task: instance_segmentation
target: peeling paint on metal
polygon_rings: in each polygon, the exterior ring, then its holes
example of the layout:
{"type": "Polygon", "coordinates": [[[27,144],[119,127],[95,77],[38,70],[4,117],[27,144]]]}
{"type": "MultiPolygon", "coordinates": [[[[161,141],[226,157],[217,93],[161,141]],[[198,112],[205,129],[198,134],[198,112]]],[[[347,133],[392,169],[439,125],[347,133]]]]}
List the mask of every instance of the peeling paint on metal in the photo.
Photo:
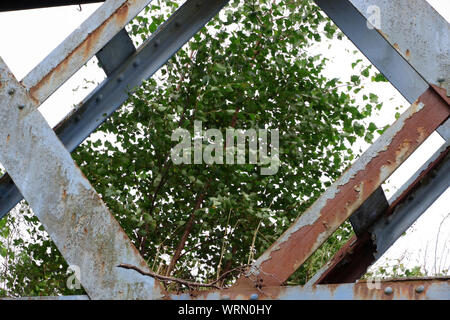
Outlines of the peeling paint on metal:
{"type": "MultiPolygon", "coordinates": [[[[251,273],[259,276],[263,281],[264,285],[271,285],[280,284],[288,278],[337,228],[343,222],[358,208],[423,141],[430,134],[449,116],[450,110],[436,94],[433,90],[429,89],[389,128],[385,132],[342,176],[303,214],[294,223],[252,266],[251,273]],[[361,191],[355,191],[355,187],[361,191]]],[[[237,286],[243,285],[239,281],[237,286]]]]}
{"type": "Polygon", "coordinates": [[[80,269],[80,281],[91,299],[151,299],[160,297],[160,289],[156,280],[116,267],[121,263],[130,263],[148,271],[146,263],[139,254],[118,223],[110,213],[98,195],[76,165],[68,152],[35,106],[26,89],[16,81],[0,57],[0,81],[2,85],[0,92],[0,120],[3,124],[0,130],[0,160],[66,260],[69,265],[77,265],[80,269]],[[19,104],[26,104],[26,108],[21,110],[15,106],[19,104]],[[10,89],[14,89],[15,93],[12,97],[6,93],[10,89]]]}
{"type": "Polygon", "coordinates": [[[32,97],[38,106],[44,101],[94,55],[101,49],[133,18],[152,0],[108,0],[100,7],[82,24],[20,82],[29,89],[32,97]]]}
{"type": "Polygon", "coordinates": [[[378,288],[373,283],[362,281],[353,284],[342,284],[320,285],[308,287],[299,286],[266,287],[257,291],[253,288],[234,288],[218,291],[200,292],[196,292],[188,294],[172,295],[165,296],[165,299],[181,300],[222,300],[226,299],[237,300],[250,300],[252,295],[258,293],[258,300],[276,299],[283,300],[424,300],[431,299],[450,300],[450,282],[448,277],[442,278],[425,278],[393,280],[392,279],[380,281],[378,288]],[[392,294],[386,294],[384,289],[388,287],[392,288],[392,294]],[[416,290],[420,287],[424,291],[416,290]]]}
{"type": "Polygon", "coordinates": [[[450,24],[425,0],[349,0],[358,10],[364,17],[370,21],[372,13],[369,9],[370,6],[377,6],[380,11],[380,19],[379,32],[411,65],[430,85],[437,83],[438,78],[450,76],[450,24]]]}

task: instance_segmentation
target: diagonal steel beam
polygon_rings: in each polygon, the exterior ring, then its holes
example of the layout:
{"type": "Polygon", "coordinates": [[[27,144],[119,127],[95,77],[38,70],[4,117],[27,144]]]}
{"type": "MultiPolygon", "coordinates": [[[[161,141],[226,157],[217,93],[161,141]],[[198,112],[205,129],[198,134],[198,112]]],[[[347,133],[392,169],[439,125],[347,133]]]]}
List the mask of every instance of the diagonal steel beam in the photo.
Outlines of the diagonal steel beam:
{"type": "MultiPolygon", "coordinates": [[[[249,274],[255,276],[262,285],[266,286],[282,284],[341,224],[367,200],[370,196],[409,156],[433,131],[447,119],[450,114],[450,108],[448,104],[433,88],[429,88],[392,126],[387,129],[379,139],[329,188],[325,192],[306,212],[302,214],[284,234],[253,264],[249,274]]],[[[254,286],[255,284],[247,278],[242,278],[238,281],[237,286],[254,286]]]]}
{"type": "Polygon", "coordinates": [[[385,77],[391,82],[411,104],[432,84],[437,85],[441,79],[449,78],[450,70],[450,24],[441,16],[424,0],[399,0],[395,1],[385,0],[314,0],[317,4],[336,24],[385,77]]]}
{"type": "MultiPolygon", "coordinates": [[[[125,60],[120,67],[116,68],[105,81],[96,88],[83,102],[55,127],[55,131],[66,148],[71,152],[80,144],[111,115],[119,107],[124,103],[133,89],[141,84],[143,79],[149,78],[199,30],[227,4],[229,0],[211,0],[205,3],[194,0],[189,0],[178,9],[136,52],[125,60]]],[[[6,174],[0,178],[0,218],[4,217],[23,197],[9,176],[6,174]]]]}
{"type": "Polygon", "coordinates": [[[42,8],[51,7],[61,6],[76,5],[86,4],[100,2],[104,2],[104,0],[21,0],[17,1],[4,1],[0,2],[0,12],[4,11],[23,10],[42,8]]]}
{"type": "Polygon", "coordinates": [[[357,280],[366,273],[368,267],[380,258],[389,248],[434,202],[450,185],[450,167],[449,142],[442,146],[417,172],[394,196],[394,200],[389,208],[387,208],[379,218],[375,220],[365,233],[354,237],[347,242],[326,265],[317,272],[306,285],[334,283],[349,283],[357,280]]]}
{"type": "MultiPolygon", "coordinates": [[[[360,281],[354,284],[320,285],[310,288],[299,286],[271,287],[263,289],[265,291],[258,291],[250,289],[238,290],[228,289],[220,291],[207,292],[203,291],[195,295],[190,294],[168,295],[164,297],[165,299],[178,300],[228,300],[232,299],[241,300],[264,300],[268,299],[273,300],[450,300],[450,278],[425,278],[391,279],[381,280],[375,283],[371,282],[360,281]]],[[[4,298],[0,300],[89,300],[89,296],[46,296],[15,298],[4,298]]]]}
{"type": "Polygon", "coordinates": [[[128,22],[144,9],[151,0],[108,0],[100,7],[56,48],[20,82],[30,91],[30,96],[34,99],[37,107],[41,104],[92,57],[112,39],[119,31],[123,29],[128,22]]]}
{"type": "Polygon", "coordinates": [[[422,278],[390,279],[382,280],[376,283],[363,281],[360,281],[354,284],[341,284],[319,285],[313,287],[295,286],[286,286],[268,287],[258,290],[254,288],[234,288],[217,291],[205,292],[200,292],[193,296],[189,294],[171,295],[165,298],[176,300],[253,300],[429,300],[450,300],[450,280],[447,276],[441,278],[422,278]]]}
{"type": "Polygon", "coordinates": [[[97,52],[96,56],[99,61],[101,67],[104,71],[107,76],[109,76],[127,60],[136,50],[131,38],[129,37],[128,33],[125,29],[121,29],[99,52],[97,52]]]}
{"type": "Polygon", "coordinates": [[[69,265],[79,267],[78,278],[91,299],[150,299],[160,296],[158,284],[154,279],[127,272],[116,266],[121,263],[131,261],[148,270],[147,265],[118,223],[110,213],[99,196],[74,162],[66,149],[38,110],[28,91],[16,80],[0,58],[0,120],[2,124],[0,128],[0,161],[7,170],[69,265]]]}

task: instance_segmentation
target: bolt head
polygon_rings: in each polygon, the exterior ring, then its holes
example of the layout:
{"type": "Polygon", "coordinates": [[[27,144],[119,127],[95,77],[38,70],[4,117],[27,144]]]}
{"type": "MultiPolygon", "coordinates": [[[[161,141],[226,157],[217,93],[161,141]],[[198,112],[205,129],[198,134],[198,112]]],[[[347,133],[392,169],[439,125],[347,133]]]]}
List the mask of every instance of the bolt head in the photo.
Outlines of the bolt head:
{"type": "Polygon", "coordinates": [[[393,291],[392,287],[387,287],[384,289],[384,293],[388,295],[392,294],[393,292],[393,291]]]}
{"type": "Polygon", "coordinates": [[[425,289],[423,285],[419,285],[421,286],[416,287],[415,291],[417,292],[415,293],[422,293],[425,289]]]}

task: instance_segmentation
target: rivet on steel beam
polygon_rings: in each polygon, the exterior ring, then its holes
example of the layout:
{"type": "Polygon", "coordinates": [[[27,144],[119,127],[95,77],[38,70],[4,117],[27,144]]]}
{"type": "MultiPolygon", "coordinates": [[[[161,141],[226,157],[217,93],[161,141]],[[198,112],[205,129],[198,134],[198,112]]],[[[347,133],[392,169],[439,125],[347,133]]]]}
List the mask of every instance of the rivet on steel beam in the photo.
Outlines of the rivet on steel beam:
{"type": "Polygon", "coordinates": [[[154,47],[158,47],[160,44],[160,40],[158,39],[156,39],[154,45],[154,47]]]}
{"type": "Polygon", "coordinates": [[[101,94],[97,96],[95,101],[97,102],[95,103],[98,103],[102,100],[103,96],[101,94]]]}
{"type": "Polygon", "coordinates": [[[255,293],[256,294],[252,294],[250,297],[250,300],[257,300],[259,297],[259,295],[255,293]]]}
{"type": "Polygon", "coordinates": [[[15,89],[11,89],[9,90],[8,91],[9,96],[10,95],[14,95],[15,91],[15,89]]]}
{"type": "Polygon", "coordinates": [[[393,291],[392,287],[389,287],[389,286],[385,288],[384,291],[385,294],[389,295],[393,293],[393,291]]]}
{"type": "Polygon", "coordinates": [[[118,82],[122,82],[124,79],[124,78],[123,74],[120,74],[117,79],[118,82]]]}
{"type": "Polygon", "coordinates": [[[196,6],[197,8],[201,6],[202,4],[202,2],[200,1],[196,3],[196,6]]]}
{"type": "Polygon", "coordinates": [[[423,292],[425,289],[423,285],[418,286],[415,290],[417,294],[418,292],[419,294],[423,292]]]}
{"type": "Polygon", "coordinates": [[[132,63],[133,67],[136,67],[134,68],[138,67],[140,62],[139,63],[139,59],[137,59],[132,63]]]}
{"type": "Polygon", "coordinates": [[[80,115],[76,115],[75,117],[75,121],[78,122],[81,120],[81,116],[80,115]]]}
{"type": "Polygon", "coordinates": [[[177,28],[181,27],[181,23],[178,21],[175,22],[175,27],[177,28]]]}

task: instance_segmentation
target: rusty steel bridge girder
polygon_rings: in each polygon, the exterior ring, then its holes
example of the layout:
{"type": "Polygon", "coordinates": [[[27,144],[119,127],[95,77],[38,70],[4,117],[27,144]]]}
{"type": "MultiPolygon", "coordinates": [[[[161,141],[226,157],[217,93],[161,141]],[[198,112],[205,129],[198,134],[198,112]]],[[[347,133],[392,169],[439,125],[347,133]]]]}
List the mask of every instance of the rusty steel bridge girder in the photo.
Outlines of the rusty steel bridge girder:
{"type": "MultiPolygon", "coordinates": [[[[171,295],[163,291],[157,280],[117,267],[121,263],[135,264],[145,271],[148,267],[95,191],[76,166],[62,143],[37,110],[38,106],[95,54],[112,41],[128,22],[148,4],[150,0],[108,0],[41,63],[19,83],[0,59],[0,118],[8,124],[0,129],[0,160],[41,221],[69,264],[78,265],[84,276],[80,279],[90,298],[95,299],[185,299],[186,295],[171,295]],[[45,181],[48,191],[39,187],[45,181]]],[[[440,47],[433,52],[437,67],[428,62],[422,66],[424,52],[446,37],[440,32],[423,46],[403,52],[394,37],[396,26],[389,23],[384,28],[368,34],[376,40],[373,44],[362,43],[361,49],[409,101],[417,100],[341,177],[257,260],[246,277],[240,279],[235,287],[223,291],[206,293],[198,298],[216,299],[227,296],[233,298],[251,298],[255,296],[255,281],[262,285],[262,298],[334,299],[397,298],[403,299],[448,298],[450,292],[448,279],[430,280],[413,290],[417,283],[384,283],[383,291],[367,291],[368,286],[364,283],[306,287],[279,287],[283,282],[350,216],[378,190],[382,182],[435,130],[448,119],[450,111],[445,92],[432,86],[438,70],[447,70],[448,62],[445,57],[447,47],[440,47]],[[402,73],[388,70],[397,62],[402,73]],[[388,58],[380,54],[379,46],[388,52],[388,58]]],[[[350,14],[360,24],[370,18],[361,14],[368,4],[376,2],[384,9],[393,7],[386,1],[345,1],[338,3],[352,6],[350,14]]],[[[228,1],[210,1],[211,11],[218,10],[228,1]]],[[[113,79],[120,76],[113,70],[123,68],[115,65],[107,74],[113,79]]],[[[331,2],[316,0],[324,9],[331,2]]],[[[198,6],[200,2],[187,0],[187,4],[198,6]]],[[[119,63],[126,64],[129,59],[125,55],[119,63]]],[[[338,20],[342,18],[342,8],[338,8],[338,20]]],[[[201,17],[203,23],[212,17],[207,15],[201,17]]],[[[427,5],[423,0],[413,0],[421,5],[427,5]]],[[[411,46],[407,39],[401,48],[411,46]]],[[[439,78],[439,84],[444,87],[446,82],[439,78]]],[[[425,7],[425,15],[433,14],[425,7]]],[[[343,25],[343,31],[349,30],[349,26],[343,25]]],[[[136,55],[131,47],[132,60],[136,55]]],[[[402,0],[398,8],[405,5],[402,0]]],[[[436,23],[441,27],[442,19],[436,23]]],[[[443,24],[444,31],[449,24],[443,24]]],[[[420,21],[425,19],[421,14],[420,21]]]]}
{"type": "MultiPolygon", "coordinates": [[[[434,89],[430,88],[390,127],[375,142],[354,164],[317,199],[315,203],[300,216],[294,223],[252,266],[250,273],[266,286],[281,285],[317,249],[322,245],[329,236],[367,200],[371,195],[408,157],[425,139],[450,116],[450,107],[446,102],[434,89]]],[[[236,286],[253,286],[254,284],[241,276],[242,281],[236,286]]]]}

